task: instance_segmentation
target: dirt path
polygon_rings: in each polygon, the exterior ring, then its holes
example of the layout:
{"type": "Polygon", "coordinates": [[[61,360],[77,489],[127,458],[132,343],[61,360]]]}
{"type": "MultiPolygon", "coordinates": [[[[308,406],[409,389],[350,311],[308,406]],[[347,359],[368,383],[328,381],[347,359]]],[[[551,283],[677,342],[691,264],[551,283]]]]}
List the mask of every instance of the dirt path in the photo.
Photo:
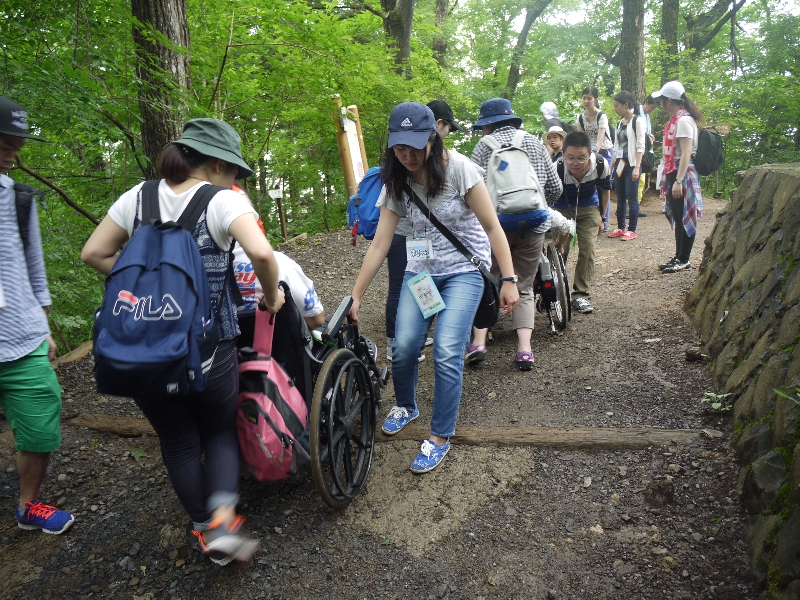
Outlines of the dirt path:
{"type": "MultiPolygon", "coordinates": [[[[121,438],[64,422],[65,445],[55,454],[42,497],[77,512],[74,530],[59,538],[17,530],[11,510],[18,490],[8,433],[0,434],[0,492],[4,514],[0,529],[0,598],[466,598],[615,598],[753,598],[758,595],[749,572],[744,539],[745,525],[736,490],[737,469],[727,442],[731,416],[706,413],[697,400],[714,387],[704,364],[686,362],[683,350],[697,340],[681,305],[697,271],[663,277],[655,267],[672,255],[673,239],[655,198],[647,199],[637,241],[599,240],[593,315],[576,315],[563,337],[549,337],[542,319],[533,337],[537,363],[530,374],[514,370],[514,336],[508,319],[499,323],[487,362],[466,372],[460,427],[580,427],[718,430],[726,434],[635,449],[590,452],[552,448],[457,445],[439,469],[421,477],[407,470],[418,449],[418,441],[379,442],[367,489],[343,513],[330,510],[321,501],[309,477],[270,486],[244,480],[242,509],[263,545],[253,562],[217,569],[183,543],[184,516],[167,481],[154,438],[121,438]]],[[[349,246],[347,232],[316,238],[290,252],[314,279],[327,307],[332,310],[352,285],[367,245],[349,246]]],[[[132,401],[97,396],[93,390],[88,359],[58,368],[65,391],[65,418],[82,412],[140,416],[132,401]]],[[[385,272],[366,294],[362,332],[376,340],[385,357],[383,317],[385,272]]],[[[419,395],[422,425],[431,418],[432,360],[422,362],[419,395]]],[[[698,238],[710,233],[720,201],[707,201],[698,238]]],[[[698,266],[704,244],[697,242],[691,262],[698,266]]],[[[391,389],[384,396],[384,413],[394,403],[391,389]]]]}

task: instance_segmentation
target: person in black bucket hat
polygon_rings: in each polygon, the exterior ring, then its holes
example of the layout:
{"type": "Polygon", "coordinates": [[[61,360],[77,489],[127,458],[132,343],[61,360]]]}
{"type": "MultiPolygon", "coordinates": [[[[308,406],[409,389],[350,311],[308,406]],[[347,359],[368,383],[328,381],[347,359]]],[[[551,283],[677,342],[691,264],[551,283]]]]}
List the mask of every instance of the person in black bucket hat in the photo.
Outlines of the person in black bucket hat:
{"type": "Polygon", "coordinates": [[[434,100],[426,104],[433,112],[436,123],[436,132],[444,139],[450,133],[454,131],[458,132],[463,130],[455,120],[452,110],[448,103],[442,100],[434,100]]]}
{"type": "Polygon", "coordinates": [[[502,123],[510,125],[516,128],[520,127],[522,123],[522,118],[514,114],[510,100],[499,98],[494,98],[484,102],[481,106],[480,110],[479,119],[473,124],[472,129],[479,132],[483,127],[502,123]]]}
{"type": "MultiPolygon", "coordinates": [[[[15,511],[18,527],[27,530],[40,530],[50,534],[61,534],[73,525],[74,517],[66,511],[41,503],[38,495],[45,476],[51,452],[59,446],[62,439],[60,431],[61,390],[50,361],[55,355],[56,345],[50,333],[46,312],[51,304],[47,281],[34,191],[0,172],[0,293],[0,405],[14,433],[17,471],[19,475],[19,499],[15,511]]],[[[17,160],[17,155],[28,139],[44,141],[29,133],[28,113],[22,106],[8,98],[0,96],[0,171],[9,171],[17,160]]]]}
{"type": "MultiPolygon", "coordinates": [[[[162,221],[176,221],[198,191],[210,183],[225,188],[212,197],[193,231],[207,276],[212,304],[216,308],[221,340],[214,354],[207,383],[204,390],[179,397],[156,393],[134,399],[158,435],[167,472],[177,496],[190,518],[186,531],[187,543],[218,564],[249,560],[260,544],[241,529],[244,518],[236,513],[239,487],[239,452],[235,424],[238,377],[235,338],[239,335],[229,253],[234,240],[238,241],[248,257],[262,286],[268,311],[275,314],[284,302],[283,292],[278,288],[278,265],[270,245],[257,223],[257,215],[246,197],[231,189],[236,179],[248,176],[252,172],[242,157],[239,135],[224,121],[202,118],[186,122],[181,138],[164,147],[159,162],[158,202],[162,221]]],[[[142,183],[123,194],[112,206],[83,249],[81,259],[101,273],[108,274],[116,262],[119,249],[141,228],[141,193],[142,183]]]]}

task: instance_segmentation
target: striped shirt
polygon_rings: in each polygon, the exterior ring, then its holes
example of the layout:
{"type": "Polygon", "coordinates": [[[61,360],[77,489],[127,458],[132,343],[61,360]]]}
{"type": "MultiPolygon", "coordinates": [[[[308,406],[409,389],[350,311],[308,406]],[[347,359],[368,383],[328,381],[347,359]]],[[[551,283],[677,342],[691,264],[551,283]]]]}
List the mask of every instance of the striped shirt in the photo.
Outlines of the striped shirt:
{"type": "MultiPolygon", "coordinates": [[[[543,188],[548,206],[552,206],[562,194],[563,186],[557,174],[553,161],[543,143],[536,137],[527,132],[523,139],[522,147],[528,154],[531,163],[543,188]]],[[[479,141],[472,153],[471,160],[484,170],[484,180],[486,180],[486,170],[493,150],[484,142],[479,141]]],[[[518,130],[509,124],[498,128],[490,134],[502,144],[510,144],[518,130]]],[[[538,227],[533,232],[540,233],[548,231],[552,225],[553,211],[549,210],[550,216],[538,227]]]]}
{"type": "Polygon", "coordinates": [[[0,276],[7,305],[0,311],[0,362],[10,362],[26,356],[38,348],[50,334],[47,318],[42,308],[51,304],[48,288],[38,220],[36,202],[33,202],[30,217],[28,250],[24,251],[18,228],[15,203],[14,180],[0,173],[0,276]]]}

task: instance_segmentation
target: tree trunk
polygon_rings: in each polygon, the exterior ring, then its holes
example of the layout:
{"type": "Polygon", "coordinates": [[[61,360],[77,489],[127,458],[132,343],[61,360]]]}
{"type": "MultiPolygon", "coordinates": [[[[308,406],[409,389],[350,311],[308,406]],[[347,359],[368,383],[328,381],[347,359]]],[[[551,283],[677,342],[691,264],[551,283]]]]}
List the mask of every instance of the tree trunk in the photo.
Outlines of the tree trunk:
{"type": "Polygon", "coordinates": [[[638,102],[642,102],[645,96],[644,69],[644,0],[623,0],[623,17],[619,56],[619,64],[622,90],[629,91],[636,98],[638,102]]]}
{"type": "MultiPolygon", "coordinates": [[[[412,30],[415,7],[415,0],[381,0],[381,5],[386,14],[383,20],[385,32],[395,42],[397,49],[395,60],[399,74],[404,72],[402,64],[410,58],[410,39],[412,30]]],[[[406,73],[406,77],[410,78],[410,73],[406,73]]]]}
{"type": "Polygon", "coordinates": [[[142,118],[141,133],[143,151],[149,162],[146,166],[146,178],[151,179],[156,177],[156,167],[163,147],[180,136],[184,114],[180,107],[182,97],[190,86],[189,73],[189,35],[187,23],[185,0],[131,0],[132,14],[140,22],[133,25],[133,34],[137,58],[137,74],[142,83],[138,92],[140,112],[142,118]],[[153,41],[153,30],[169,40],[169,46],[153,41]]]}
{"type": "Polygon", "coordinates": [[[676,78],[678,67],[678,48],[677,44],[678,34],[678,20],[679,16],[680,0],[662,0],[662,52],[663,52],[661,64],[661,84],[662,86],[667,82],[676,78]]]}
{"type": "Polygon", "coordinates": [[[435,11],[435,22],[440,31],[434,38],[432,44],[433,55],[440,67],[444,69],[446,66],[445,60],[448,47],[448,37],[442,29],[449,14],[449,0],[436,0],[435,11]]]}
{"type": "Polygon", "coordinates": [[[507,83],[503,95],[507,100],[512,101],[521,76],[520,65],[525,52],[527,41],[531,26],[553,0],[537,0],[528,4],[525,9],[526,14],[524,23],[519,35],[515,49],[512,55],[507,83]]]}

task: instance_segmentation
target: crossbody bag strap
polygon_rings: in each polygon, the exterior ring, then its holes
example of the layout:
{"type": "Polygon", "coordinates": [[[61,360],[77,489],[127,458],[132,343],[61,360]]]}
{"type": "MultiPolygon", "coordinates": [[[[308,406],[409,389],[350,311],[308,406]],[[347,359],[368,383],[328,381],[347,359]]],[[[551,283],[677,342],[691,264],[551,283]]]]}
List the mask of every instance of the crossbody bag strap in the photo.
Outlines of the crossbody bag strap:
{"type": "Polygon", "coordinates": [[[158,191],[160,180],[152,180],[144,182],[140,190],[142,221],[142,226],[153,225],[161,220],[160,213],[160,209],[158,191]]]}
{"type": "Polygon", "coordinates": [[[409,197],[422,212],[433,226],[437,228],[448,241],[474,265],[480,269],[485,270],[488,274],[488,270],[482,260],[470,252],[460,240],[444,225],[437,218],[407,183],[404,186],[404,190],[409,197]]]}

